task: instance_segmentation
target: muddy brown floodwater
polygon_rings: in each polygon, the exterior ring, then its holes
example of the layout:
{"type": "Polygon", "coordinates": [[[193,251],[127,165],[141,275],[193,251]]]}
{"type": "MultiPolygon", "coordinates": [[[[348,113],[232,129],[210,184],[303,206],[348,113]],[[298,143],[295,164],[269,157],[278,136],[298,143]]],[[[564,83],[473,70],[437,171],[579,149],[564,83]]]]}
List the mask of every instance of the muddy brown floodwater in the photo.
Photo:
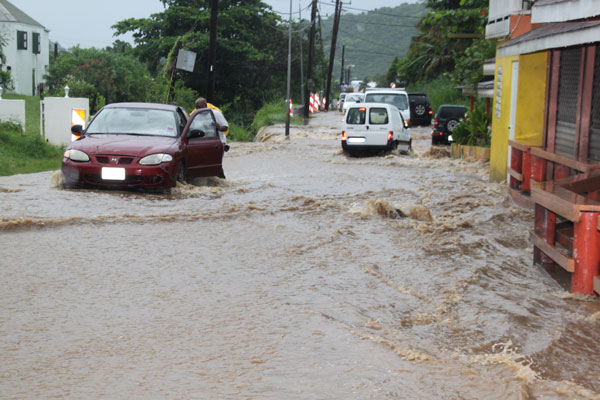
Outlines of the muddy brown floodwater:
{"type": "Polygon", "coordinates": [[[288,141],[278,126],[261,133],[262,142],[234,144],[224,160],[226,180],[208,179],[177,187],[169,194],[62,189],[58,172],[0,177],[0,397],[7,399],[61,398],[208,399],[600,399],[600,304],[596,298],[570,295],[543,270],[532,264],[532,248],[527,235],[533,224],[532,214],[511,204],[504,184],[488,183],[488,165],[447,159],[442,148],[430,150],[429,128],[414,128],[415,154],[349,158],[340,151],[340,113],[319,113],[308,127],[293,127],[288,141]]]}

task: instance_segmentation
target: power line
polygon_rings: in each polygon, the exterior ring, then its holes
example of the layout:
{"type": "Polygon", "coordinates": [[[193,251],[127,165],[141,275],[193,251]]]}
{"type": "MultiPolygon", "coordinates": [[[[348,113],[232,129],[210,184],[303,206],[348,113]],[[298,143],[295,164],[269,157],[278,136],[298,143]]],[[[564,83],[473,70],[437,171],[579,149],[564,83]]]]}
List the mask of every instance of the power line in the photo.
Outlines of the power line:
{"type": "MultiPolygon", "coordinates": [[[[389,13],[385,13],[372,10],[361,9],[352,7],[344,6],[343,9],[346,10],[353,10],[366,12],[372,14],[387,16],[398,18],[412,18],[421,19],[424,17],[422,16],[410,16],[393,14],[389,13]]],[[[333,4],[323,3],[321,2],[319,3],[323,5],[334,6],[333,4]]]]}

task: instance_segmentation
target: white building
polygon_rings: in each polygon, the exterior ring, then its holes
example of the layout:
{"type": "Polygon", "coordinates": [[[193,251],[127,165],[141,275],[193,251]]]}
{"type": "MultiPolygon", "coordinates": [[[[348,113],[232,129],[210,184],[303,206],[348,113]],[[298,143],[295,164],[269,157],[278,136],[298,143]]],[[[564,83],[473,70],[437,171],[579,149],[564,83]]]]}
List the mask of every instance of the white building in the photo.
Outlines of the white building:
{"type": "Polygon", "coordinates": [[[6,59],[5,65],[0,65],[3,71],[10,71],[14,88],[14,93],[26,95],[35,95],[37,91],[37,85],[43,81],[43,76],[47,73],[49,64],[49,55],[48,30],[42,25],[19,9],[7,0],[0,0],[0,35],[6,44],[2,49],[6,59]]]}

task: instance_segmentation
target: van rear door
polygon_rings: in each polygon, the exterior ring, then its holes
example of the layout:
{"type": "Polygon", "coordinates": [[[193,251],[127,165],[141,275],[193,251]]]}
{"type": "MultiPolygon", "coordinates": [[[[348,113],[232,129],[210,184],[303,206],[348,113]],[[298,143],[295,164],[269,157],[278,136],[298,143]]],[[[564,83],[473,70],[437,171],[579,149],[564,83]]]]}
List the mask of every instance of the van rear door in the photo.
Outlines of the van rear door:
{"type": "Polygon", "coordinates": [[[367,140],[366,137],[368,132],[367,119],[367,107],[358,107],[354,106],[349,108],[346,114],[345,127],[347,138],[347,145],[365,145],[367,140]]]}

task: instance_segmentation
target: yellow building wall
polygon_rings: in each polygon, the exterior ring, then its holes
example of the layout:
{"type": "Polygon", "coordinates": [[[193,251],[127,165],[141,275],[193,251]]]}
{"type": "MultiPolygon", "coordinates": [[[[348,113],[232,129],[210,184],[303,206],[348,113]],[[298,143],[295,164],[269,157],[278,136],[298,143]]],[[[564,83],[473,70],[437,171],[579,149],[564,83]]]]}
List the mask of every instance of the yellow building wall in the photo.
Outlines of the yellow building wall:
{"type": "Polygon", "coordinates": [[[506,180],[508,165],[508,148],[511,100],[512,66],[513,61],[519,61],[519,71],[517,101],[517,106],[515,120],[515,140],[523,144],[541,146],[543,139],[543,128],[546,86],[547,52],[524,55],[496,58],[496,71],[494,83],[494,107],[492,111],[492,134],[490,162],[490,180],[499,182],[506,180]],[[499,68],[502,69],[501,83],[499,86],[499,68]]]}
{"type": "Polygon", "coordinates": [[[508,57],[496,58],[495,63],[496,71],[494,81],[494,106],[492,110],[492,136],[490,154],[490,181],[500,182],[506,180],[507,166],[508,146],[510,115],[510,106],[512,74],[512,62],[518,60],[520,56],[512,56],[508,57]]]}

